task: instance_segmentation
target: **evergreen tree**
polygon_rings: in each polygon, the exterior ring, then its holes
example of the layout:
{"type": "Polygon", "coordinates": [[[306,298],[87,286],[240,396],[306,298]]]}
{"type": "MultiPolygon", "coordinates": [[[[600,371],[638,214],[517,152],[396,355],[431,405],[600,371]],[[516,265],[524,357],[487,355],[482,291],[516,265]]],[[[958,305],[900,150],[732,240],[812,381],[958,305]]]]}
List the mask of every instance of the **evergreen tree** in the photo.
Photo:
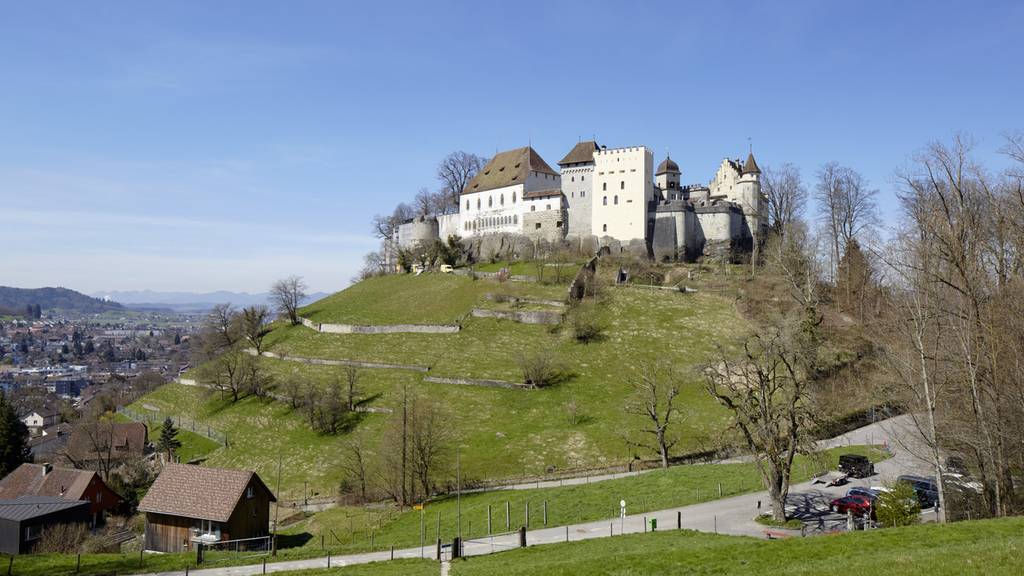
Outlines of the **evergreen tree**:
{"type": "Polygon", "coordinates": [[[169,460],[175,451],[183,445],[177,437],[178,431],[174,426],[172,419],[168,416],[164,421],[161,427],[159,440],[157,444],[158,449],[166,452],[169,460]]]}
{"type": "Polygon", "coordinates": [[[0,478],[5,476],[23,463],[29,461],[30,454],[28,444],[28,430],[26,426],[18,417],[13,406],[7,399],[4,393],[0,389],[0,478]]]}

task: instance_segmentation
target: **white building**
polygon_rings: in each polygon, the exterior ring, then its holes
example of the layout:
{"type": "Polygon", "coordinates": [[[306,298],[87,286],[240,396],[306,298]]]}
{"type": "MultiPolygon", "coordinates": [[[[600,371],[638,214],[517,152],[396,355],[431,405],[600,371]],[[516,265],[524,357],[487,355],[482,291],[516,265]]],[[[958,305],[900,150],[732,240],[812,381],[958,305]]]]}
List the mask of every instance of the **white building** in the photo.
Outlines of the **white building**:
{"type": "Polygon", "coordinates": [[[760,171],[751,152],[745,163],[725,158],[709,184],[681,184],[681,170],[676,162],[668,157],[655,168],[652,150],[644,146],[607,149],[593,141],[581,141],[559,161],[560,173],[553,170],[531,146],[498,153],[472,178],[461,195],[458,214],[420,217],[400,225],[397,237],[400,248],[457,235],[468,240],[493,236],[523,235],[535,241],[555,242],[568,238],[594,238],[599,245],[625,249],[643,249],[657,259],[690,259],[709,254],[724,255],[750,249],[766,228],[766,204],[760,189],[760,171]]]}

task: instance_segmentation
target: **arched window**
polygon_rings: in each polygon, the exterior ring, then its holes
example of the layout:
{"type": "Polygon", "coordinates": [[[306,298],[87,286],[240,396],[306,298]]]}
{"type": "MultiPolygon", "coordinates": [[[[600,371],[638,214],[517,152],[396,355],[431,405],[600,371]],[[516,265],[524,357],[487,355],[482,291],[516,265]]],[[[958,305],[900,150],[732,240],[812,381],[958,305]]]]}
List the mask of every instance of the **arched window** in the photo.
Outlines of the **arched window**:
{"type": "Polygon", "coordinates": [[[620,181],[620,190],[624,190],[625,184],[625,182],[624,181],[620,181]]]}
{"type": "Polygon", "coordinates": [[[518,224],[518,217],[517,215],[513,215],[513,224],[518,224]]]}
{"type": "Polygon", "coordinates": [[[516,194],[515,190],[512,195],[512,203],[515,204],[517,200],[516,194]]]}
{"type": "Polygon", "coordinates": [[[481,207],[481,200],[479,197],[477,200],[477,209],[478,211],[481,207]]]}
{"type": "Polygon", "coordinates": [[[466,203],[466,209],[467,211],[470,210],[470,202],[467,198],[466,203]]]}
{"type": "Polygon", "coordinates": [[[602,200],[602,204],[606,206],[607,204],[607,196],[604,196],[602,200]]]}
{"type": "Polygon", "coordinates": [[[618,203],[618,195],[615,195],[613,201],[613,202],[616,206],[618,203]]]}
{"type": "Polygon", "coordinates": [[[605,191],[607,190],[607,182],[603,182],[605,183],[602,183],[602,190],[605,191]]]}
{"type": "Polygon", "coordinates": [[[584,197],[586,197],[586,191],[584,190],[582,191],[581,192],[581,198],[584,197]]]}
{"type": "Polygon", "coordinates": [[[489,196],[488,201],[488,206],[489,208],[493,206],[493,197],[491,196],[489,196]]]}
{"type": "Polygon", "coordinates": [[[575,181],[575,177],[573,175],[571,178],[572,183],[573,182],[575,181]]]}
{"type": "Polygon", "coordinates": [[[603,232],[607,232],[607,224],[603,224],[603,232]]]}
{"type": "Polygon", "coordinates": [[[535,205],[531,205],[530,208],[531,212],[536,211],[536,207],[535,205]]]}
{"type": "Polygon", "coordinates": [[[581,175],[581,181],[585,181],[585,175],[581,175]]]}
{"type": "Polygon", "coordinates": [[[504,204],[504,197],[503,192],[500,196],[500,205],[503,206],[504,204]]]}

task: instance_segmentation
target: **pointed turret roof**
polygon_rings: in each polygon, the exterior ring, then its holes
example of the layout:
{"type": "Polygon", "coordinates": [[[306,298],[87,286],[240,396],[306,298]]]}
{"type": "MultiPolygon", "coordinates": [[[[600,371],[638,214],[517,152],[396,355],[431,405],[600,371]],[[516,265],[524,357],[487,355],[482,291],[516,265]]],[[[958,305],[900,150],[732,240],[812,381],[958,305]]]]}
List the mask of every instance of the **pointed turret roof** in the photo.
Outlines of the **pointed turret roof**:
{"type": "Polygon", "coordinates": [[[752,152],[750,152],[742,170],[742,174],[754,173],[755,174],[760,174],[761,172],[753,156],[752,152]]]}
{"type": "Polygon", "coordinates": [[[532,147],[528,146],[498,153],[470,181],[461,193],[466,194],[504,187],[525,182],[531,171],[559,176],[540,156],[532,147]]]}

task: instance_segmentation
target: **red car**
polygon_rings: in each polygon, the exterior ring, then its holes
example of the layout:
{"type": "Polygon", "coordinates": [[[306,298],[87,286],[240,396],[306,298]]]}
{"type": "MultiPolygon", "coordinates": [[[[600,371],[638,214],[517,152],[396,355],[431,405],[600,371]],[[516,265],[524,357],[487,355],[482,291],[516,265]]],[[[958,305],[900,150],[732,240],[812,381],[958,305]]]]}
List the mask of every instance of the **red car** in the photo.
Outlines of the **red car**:
{"type": "Polygon", "coordinates": [[[866,496],[860,495],[848,495],[830,501],[830,511],[846,515],[847,511],[852,511],[855,516],[863,516],[867,514],[873,514],[872,500],[866,496]]]}

